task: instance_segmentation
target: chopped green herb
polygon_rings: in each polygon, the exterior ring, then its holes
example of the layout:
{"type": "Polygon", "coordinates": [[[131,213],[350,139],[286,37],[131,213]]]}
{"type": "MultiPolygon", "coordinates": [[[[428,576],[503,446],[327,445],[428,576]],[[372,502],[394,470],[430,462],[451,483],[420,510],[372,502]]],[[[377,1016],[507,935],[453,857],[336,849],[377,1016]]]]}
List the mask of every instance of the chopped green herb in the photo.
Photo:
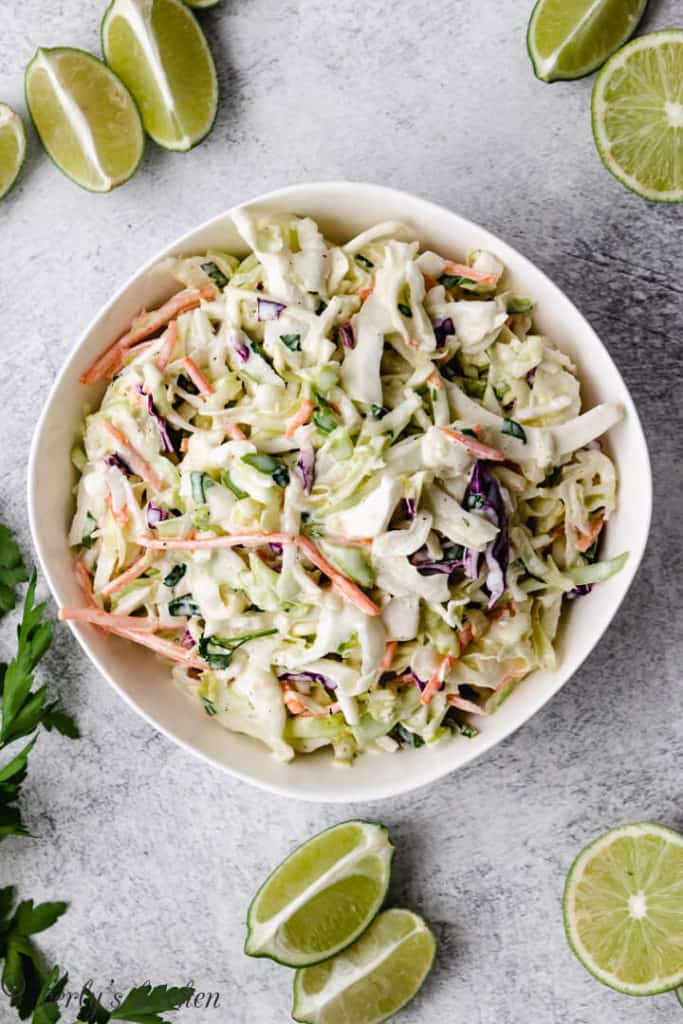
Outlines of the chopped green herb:
{"type": "Polygon", "coordinates": [[[465,503],[465,509],[472,510],[483,509],[485,505],[484,497],[481,494],[471,493],[467,496],[465,503]]]}
{"type": "Polygon", "coordinates": [[[194,395],[199,395],[199,390],[191,379],[184,374],[180,374],[177,379],[177,386],[189,394],[194,395]]]}
{"type": "Polygon", "coordinates": [[[92,515],[88,512],[85,518],[85,530],[81,540],[81,544],[88,549],[92,547],[94,540],[93,534],[97,527],[97,522],[92,515]]]}
{"type": "Polygon", "coordinates": [[[336,416],[329,407],[317,407],[314,411],[312,418],[316,427],[324,433],[328,434],[335,430],[339,424],[339,422],[336,416]]]}
{"type": "Polygon", "coordinates": [[[168,608],[171,615],[175,617],[190,616],[196,616],[200,615],[200,608],[189,593],[182,596],[175,598],[169,602],[168,608]]]}
{"type": "Polygon", "coordinates": [[[271,366],[270,360],[262,344],[255,340],[250,340],[250,344],[253,351],[257,354],[265,361],[271,366]]]}
{"type": "Polygon", "coordinates": [[[255,639],[276,634],[278,629],[271,629],[230,638],[224,638],[216,636],[203,637],[199,642],[198,648],[200,657],[211,667],[218,669],[225,669],[229,667],[235,651],[248,642],[255,639]],[[210,649],[216,647],[222,648],[219,652],[210,649]]]}
{"type": "Polygon", "coordinates": [[[553,487],[559,482],[562,476],[562,466],[557,466],[552,469],[550,474],[544,479],[540,486],[543,487],[553,487]]]}
{"type": "Polygon", "coordinates": [[[219,289],[223,289],[228,283],[228,278],[213,261],[208,261],[201,264],[201,268],[219,289]]]}
{"type": "Polygon", "coordinates": [[[221,479],[223,484],[235,495],[236,498],[240,500],[248,497],[248,494],[236,485],[231,478],[227,470],[223,472],[221,479]]]}
{"type": "Polygon", "coordinates": [[[413,314],[410,307],[404,303],[398,303],[398,310],[407,318],[412,318],[413,314]]]}
{"type": "Polygon", "coordinates": [[[461,275],[456,275],[444,274],[438,279],[438,283],[442,285],[449,290],[456,287],[471,286],[476,285],[476,283],[473,279],[467,278],[461,275]]]}
{"type": "Polygon", "coordinates": [[[518,439],[525,443],[527,442],[527,436],[525,430],[519,423],[509,418],[504,418],[504,425],[501,433],[509,435],[518,439]]]}
{"type": "Polygon", "coordinates": [[[375,419],[380,420],[384,418],[388,414],[388,410],[387,410],[381,406],[373,404],[371,407],[371,414],[375,419]]]}
{"type": "Polygon", "coordinates": [[[475,431],[470,428],[461,428],[460,433],[466,436],[472,437],[476,439],[477,435],[475,431]]]}
{"type": "Polygon", "coordinates": [[[277,469],[273,472],[272,476],[275,483],[282,488],[286,487],[289,483],[290,479],[289,470],[284,464],[280,464],[277,469]]]}
{"type": "Polygon", "coordinates": [[[321,298],[320,298],[315,308],[315,313],[318,315],[322,314],[327,308],[327,303],[321,298]]]}
{"type": "Polygon", "coordinates": [[[212,700],[206,696],[202,696],[202,703],[204,707],[205,713],[211,717],[215,716],[218,712],[216,706],[212,700]]]}
{"type": "Polygon", "coordinates": [[[520,314],[528,312],[532,310],[534,306],[533,300],[529,298],[511,295],[507,298],[506,312],[510,315],[520,314]]]}
{"type": "Polygon", "coordinates": [[[459,544],[452,544],[449,543],[442,546],[443,559],[450,561],[461,561],[464,557],[465,548],[459,544]]]}
{"type": "Polygon", "coordinates": [[[374,269],[374,263],[366,257],[359,253],[355,254],[355,259],[359,264],[368,269],[374,269]]]}
{"type": "Polygon", "coordinates": [[[184,563],[179,563],[174,566],[164,578],[163,581],[164,585],[168,587],[173,587],[185,576],[187,569],[187,565],[184,563]]]}
{"type": "Polygon", "coordinates": [[[458,728],[461,734],[462,735],[467,738],[474,738],[479,735],[479,731],[471,725],[463,722],[458,722],[458,728]]]}
{"type": "Polygon", "coordinates": [[[258,453],[249,453],[241,457],[243,462],[265,475],[271,475],[276,484],[282,487],[286,486],[289,481],[289,472],[285,464],[279,459],[268,454],[258,453]]]}
{"type": "Polygon", "coordinates": [[[194,470],[191,474],[191,484],[193,500],[199,504],[203,504],[207,501],[206,494],[206,490],[210,487],[215,485],[215,481],[206,473],[194,470]]]}
{"type": "Polygon", "coordinates": [[[291,351],[296,352],[301,351],[301,338],[300,334],[284,334],[280,335],[280,339],[285,346],[291,351]]]}
{"type": "Polygon", "coordinates": [[[493,386],[494,392],[498,400],[502,402],[505,396],[510,390],[510,385],[506,382],[502,382],[493,386]]]}
{"type": "Polygon", "coordinates": [[[388,735],[396,740],[402,745],[417,748],[424,746],[424,741],[420,736],[404,727],[401,723],[397,723],[388,735]]]}

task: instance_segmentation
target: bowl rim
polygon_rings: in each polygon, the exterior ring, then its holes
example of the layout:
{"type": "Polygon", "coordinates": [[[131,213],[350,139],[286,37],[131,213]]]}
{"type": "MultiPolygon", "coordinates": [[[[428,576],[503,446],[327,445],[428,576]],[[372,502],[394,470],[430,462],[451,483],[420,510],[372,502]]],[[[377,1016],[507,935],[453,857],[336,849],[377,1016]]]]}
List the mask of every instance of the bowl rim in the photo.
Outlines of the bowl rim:
{"type": "MultiPolygon", "coordinates": [[[[587,659],[607,631],[631,587],[646,550],[652,518],[653,490],[651,462],[645,432],[632,395],[606,346],[576,304],[544,270],[504,239],[446,206],[415,193],[373,183],[339,179],[298,183],[270,190],[235,204],[182,233],[129,275],[89,321],[67,353],[45,399],[33,433],[27,467],[27,497],[29,526],[41,569],[53,597],[58,603],[59,584],[52,571],[36,514],[39,443],[56,394],[91,334],[134,284],[168,256],[182,251],[195,235],[206,232],[232,215],[235,211],[291,197],[294,205],[297,197],[322,190],[380,195],[421,207],[432,216],[454,217],[466,228],[485,236],[513,254],[521,274],[530,269],[543,278],[546,285],[560,293],[572,308],[583,331],[606,356],[612,369],[613,379],[623,388],[625,410],[636,431],[641,447],[641,484],[645,492],[646,515],[639,525],[641,541],[638,550],[630,549],[628,561],[620,573],[622,587],[599,630],[591,636],[590,642],[577,664],[568,671],[560,666],[551,673],[562,681],[547,689],[530,709],[523,705],[502,733],[481,733],[457,764],[434,763],[434,771],[416,780],[405,776],[401,780],[376,782],[369,792],[301,792],[294,782],[284,784],[256,777],[238,766],[228,765],[216,756],[181,737],[138,704],[103,663],[90,644],[88,632],[80,623],[68,621],[71,631],[97,671],[126,703],[155,729],[181,748],[233,777],[276,795],[313,803],[346,804],[359,801],[372,802],[406,794],[436,782],[469,764],[513,734],[540,711],[566,685],[587,659]]],[[[270,756],[264,747],[263,757],[270,756]]]]}

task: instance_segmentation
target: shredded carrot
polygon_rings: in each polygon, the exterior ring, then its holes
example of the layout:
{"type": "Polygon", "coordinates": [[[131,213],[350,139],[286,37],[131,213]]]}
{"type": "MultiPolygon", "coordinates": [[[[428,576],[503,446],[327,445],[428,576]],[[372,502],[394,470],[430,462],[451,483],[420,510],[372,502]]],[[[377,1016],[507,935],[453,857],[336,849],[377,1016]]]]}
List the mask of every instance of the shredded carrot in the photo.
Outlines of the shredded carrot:
{"type": "Polygon", "coordinates": [[[187,356],[182,359],[182,364],[191,380],[202,394],[206,396],[214,394],[215,390],[204,374],[191,357],[187,356]]]}
{"type": "Polygon", "coordinates": [[[116,523],[125,526],[129,521],[129,515],[127,507],[125,505],[118,509],[115,509],[111,493],[107,497],[107,504],[116,523]]]}
{"type": "Polygon", "coordinates": [[[135,580],[145,572],[150,564],[149,556],[146,551],[125,571],[117,577],[110,581],[101,589],[100,593],[107,596],[116,592],[135,580]]]}
{"type": "Polygon", "coordinates": [[[133,631],[153,632],[160,627],[157,618],[116,615],[91,606],[82,608],[63,608],[59,610],[58,616],[61,621],[76,621],[87,622],[105,627],[113,626],[133,631]]]}
{"type": "Polygon", "coordinates": [[[473,630],[471,624],[468,623],[463,629],[458,632],[457,636],[461,649],[463,649],[471,643],[473,639],[473,630]]]}
{"type": "Polygon", "coordinates": [[[601,531],[604,524],[604,516],[601,513],[591,520],[586,531],[581,531],[581,536],[576,539],[575,544],[576,550],[582,553],[589,550],[601,531]]]}
{"type": "Polygon", "coordinates": [[[447,436],[461,445],[471,454],[478,458],[490,461],[505,461],[505,455],[500,450],[487,445],[475,438],[470,437],[448,427],[441,427],[442,432],[447,436]]]}
{"type": "Polygon", "coordinates": [[[387,682],[387,686],[396,687],[410,684],[415,685],[415,678],[410,670],[408,670],[399,676],[395,677],[387,682]]]}
{"type": "Polygon", "coordinates": [[[158,490],[162,490],[165,486],[164,482],[156,473],[147,461],[128,440],[124,434],[110,420],[105,420],[103,426],[121,449],[130,467],[134,473],[151,484],[158,490]]]}
{"type": "Polygon", "coordinates": [[[180,451],[186,454],[189,449],[189,437],[182,437],[180,444],[180,451]]]}
{"type": "Polygon", "coordinates": [[[489,284],[495,284],[497,281],[497,275],[483,272],[462,264],[450,261],[445,261],[444,266],[444,271],[446,274],[459,276],[482,283],[489,284]]]}
{"type": "Polygon", "coordinates": [[[162,344],[158,352],[155,360],[157,368],[163,371],[171,360],[178,338],[178,327],[177,320],[172,320],[162,336],[162,344]]]}
{"type": "Polygon", "coordinates": [[[359,295],[362,302],[366,301],[368,297],[372,294],[374,285],[360,290],[359,295]]]}
{"type": "Polygon", "coordinates": [[[236,441],[241,441],[246,439],[246,435],[238,424],[234,423],[230,423],[226,425],[225,432],[230,439],[236,441]]]}
{"type": "Polygon", "coordinates": [[[163,656],[196,669],[205,670],[208,666],[202,659],[192,654],[192,649],[186,649],[179,644],[159,637],[154,634],[111,626],[105,627],[108,631],[144,646],[163,656]]]}
{"type": "Polygon", "coordinates": [[[492,623],[497,621],[509,613],[510,617],[515,617],[516,609],[513,601],[509,602],[509,603],[497,606],[486,613],[488,620],[492,623]]]}
{"type": "Polygon", "coordinates": [[[423,273],[423,276],[425,288],[428,291],[437,286],[438,281],[429,275],[423,273]]]}
{"type": "Polygon", "coordinates": [[[436,667],[420,696],[421,702],[426,705],[430,704],[433,698],[440,689],[447,673],[450,669],[457,661],[457,656],[451,653],[447,653],[440,661],[436,667]]]}
{"type": "Polygon", "coordinates": [[[387,641],[383,655],[379,663],[379,669],[383,672],[390,670],[397,648],[397,641],[387,641]]]}
{"type": "Polygon", "coordinates": [[[490,714],[482,707],[474,702],[461,697],[457,694],[448,694],[445,701],[451,706],[463,711],[484,716],[490,714]]]}
{"type": "Polygon", "coordinates": [[[408,337],[408,346],[414,349],[420,349],[420,342],[416,339],[412,337],[408,337]]]}
{"type": "Polygon", "coordinates": [[[285,432],[286,437],[292,437],[299,427],[307,423],[310,419],[314,409],[314,405],[309,399],[305,399],[302,403],[297,412],[291,419],[287,421],[287,426],[285,432]]]}
{"type": "Polygon", "coordinates": [[[379,615],[381,610],[356,584],[337,569],[327,560],[309,538],[298,536],[295,541],[300,550],[304,552],[313,564],[332,580],[334,587],[352,603],[367,615],[374,616],[379,615]]]}
{"type": "Polygon", "coordinates": [[[82,561],[77,561],[74,566],[74,573],[78,582],[84,597],[89,606],[96,607],[96,603],[94,598],[91,575],[82,561]]]}
{"type": "Polygon", "coordinates": [[[199,290],[187,289],[179,292],[156,310],[142,313],[134,320],[129,330],[108,348],[80,377],[81,383],[90,384],[110,376],[122,362],[123,353],[140,341],[144,340],[182,313],[199,306],[202,299],[214,298],[216,293],[214,286],[208,286],[199,290]]]}
{"type": "Polygon", "coordinates": [[[146,548],[157,550],[206,550],[237,547],[238,546],[252,547],[268,543],[291,543],[294,539],[291,535],[279,533],[246,533],[240,534],[200,538],[189,537],[181,538],[158,538],[143,536],[137,537],[137,543],[146,548]]]}
{"type": "Polygon", "coordinates": [[[513,670],[505,675],[503,679],[498,683],[494,689],[494,692],[499,692],[515,679],[519,679],[523,677],[527,674],[525,670],[513,670]]]}
{"type": "Polygon", "coordinates": [[[331,533],[326,535],[331,541],[350,546],[357,546],[370,547],[374,542],[374,538],[370,537],[350,537],[343,534],[331,533]]]}
{"type": "Polygon", "coordinates": [[[427,379],[427,382],[433,387],[438,390],[441,390],[443,387],[443,383],[442,379],[440,375],[437,371],[432,372],[427,379]]]}

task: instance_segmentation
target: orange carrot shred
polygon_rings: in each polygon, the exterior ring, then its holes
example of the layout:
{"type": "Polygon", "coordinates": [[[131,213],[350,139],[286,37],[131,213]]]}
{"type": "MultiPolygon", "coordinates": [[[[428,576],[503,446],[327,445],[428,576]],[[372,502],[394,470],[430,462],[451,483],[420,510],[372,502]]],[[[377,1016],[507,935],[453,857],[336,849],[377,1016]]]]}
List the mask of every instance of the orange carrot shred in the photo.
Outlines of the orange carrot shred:
{"type": "Polygon", "coordinates": [[[487,445],[475,438],[470,437],[448,427],[440,427],[441,431],[452,440],[456,441],[470,453],[477,458],[492,461],[505,461],[505,455],[500,450],[487,445]]]}
{"type": "Polygon", "coordinates": [[[387,641],[383,655],[379,663],[379,669],[383,672],[389,671],[393,662],[397,647],[397,641],[387,641]]]}
{"type": "Polygon", "coordinates": [[[182,364],[191,380],[202,394],[206,396],[214,394],[215,390],[204,374],[191,357],[187,356],[182,359],[182,364]]]}
{"type": "Polygon", "coordinates": [[[314,408],[313,402],[306,398],[302,403],[297,412],[291,419],[287,421],[287,426],[285,432],[286,437],[292,437],[298,428],[308,422],[312,415],[314,408]]]}

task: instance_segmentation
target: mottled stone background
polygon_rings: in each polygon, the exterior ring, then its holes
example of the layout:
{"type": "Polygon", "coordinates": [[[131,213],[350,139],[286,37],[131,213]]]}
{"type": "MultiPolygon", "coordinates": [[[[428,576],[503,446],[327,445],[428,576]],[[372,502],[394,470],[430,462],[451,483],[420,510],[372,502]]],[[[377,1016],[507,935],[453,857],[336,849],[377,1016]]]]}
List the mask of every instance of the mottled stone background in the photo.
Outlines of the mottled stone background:
{"type": "MultiPolygon", "coordinates": [[[[79,332],[116,287],[168,240],[235,202],[280,185],[313,179],[352,178],[398,186],[440,201],[510,240],[552,276],[593,322],[635,395],[651,447],[656,489],[652,539],[638,578],[609,632],[579,673],[537,717],[481,761],[427,790],[382,804],[335,809],[284,801],[234,781],[173,746],[129,710],[91,668],[67,629],[61,629],[42,676],[52,680],[79,717],[84,739],[76,744],[46,734],[36,748],[26,795],[35,841],[9,840],[0,849],[0,882],[16,881],[25,897],[69,899],[72,908],[43,942],[72,972],[75,982],[188,981],[220,994],[220,1009],[183,1011],[182,1024],[274,1024],[288,1019],[290,978],[284,969],[242,956],[244,910],[263,874],[301,838],[350,814],[378,816],[390,827],[398,846],[392,896],[424,913],[439,935],[438,963],[421,997],[401,1018],[408,1024],[437,1019],[485,1024],[674,1024],[682,1015],[671,994],[644,1001],[619,996],[590,979],[568,951],[559,911],[563,879],[574,854],[591,836],[620,821],[649,818],[683,827],[681,804],[682,504],[681,208],[648,204],[626,191],[603,169],[592,142],[589,110],[592,79],[547,87],[534,79],[524,46],[530,0],[430,5],[397,1],[228,0],[201,16],[218,63],[222,100],[216,127],[207,142],[187,155],[170,155],[150,144],[135,180],[110,196],[90,195],[67,181],[42,153],[32,134],[23,181],[0,209],[2,375],[0,379],[0,513],[30,550],[25,498],[26,459],[33,427],[53,378],[79,332]]],[[[105,4],[89,0],[4,0],[0,33],[0,98],[23,110],[22,71],[37,45],[69,44],[99,52],[98,23],[105,4]]],[[[645,29],[668,27],[682,20],[678,0],[652,0],[645,29]]]]}

